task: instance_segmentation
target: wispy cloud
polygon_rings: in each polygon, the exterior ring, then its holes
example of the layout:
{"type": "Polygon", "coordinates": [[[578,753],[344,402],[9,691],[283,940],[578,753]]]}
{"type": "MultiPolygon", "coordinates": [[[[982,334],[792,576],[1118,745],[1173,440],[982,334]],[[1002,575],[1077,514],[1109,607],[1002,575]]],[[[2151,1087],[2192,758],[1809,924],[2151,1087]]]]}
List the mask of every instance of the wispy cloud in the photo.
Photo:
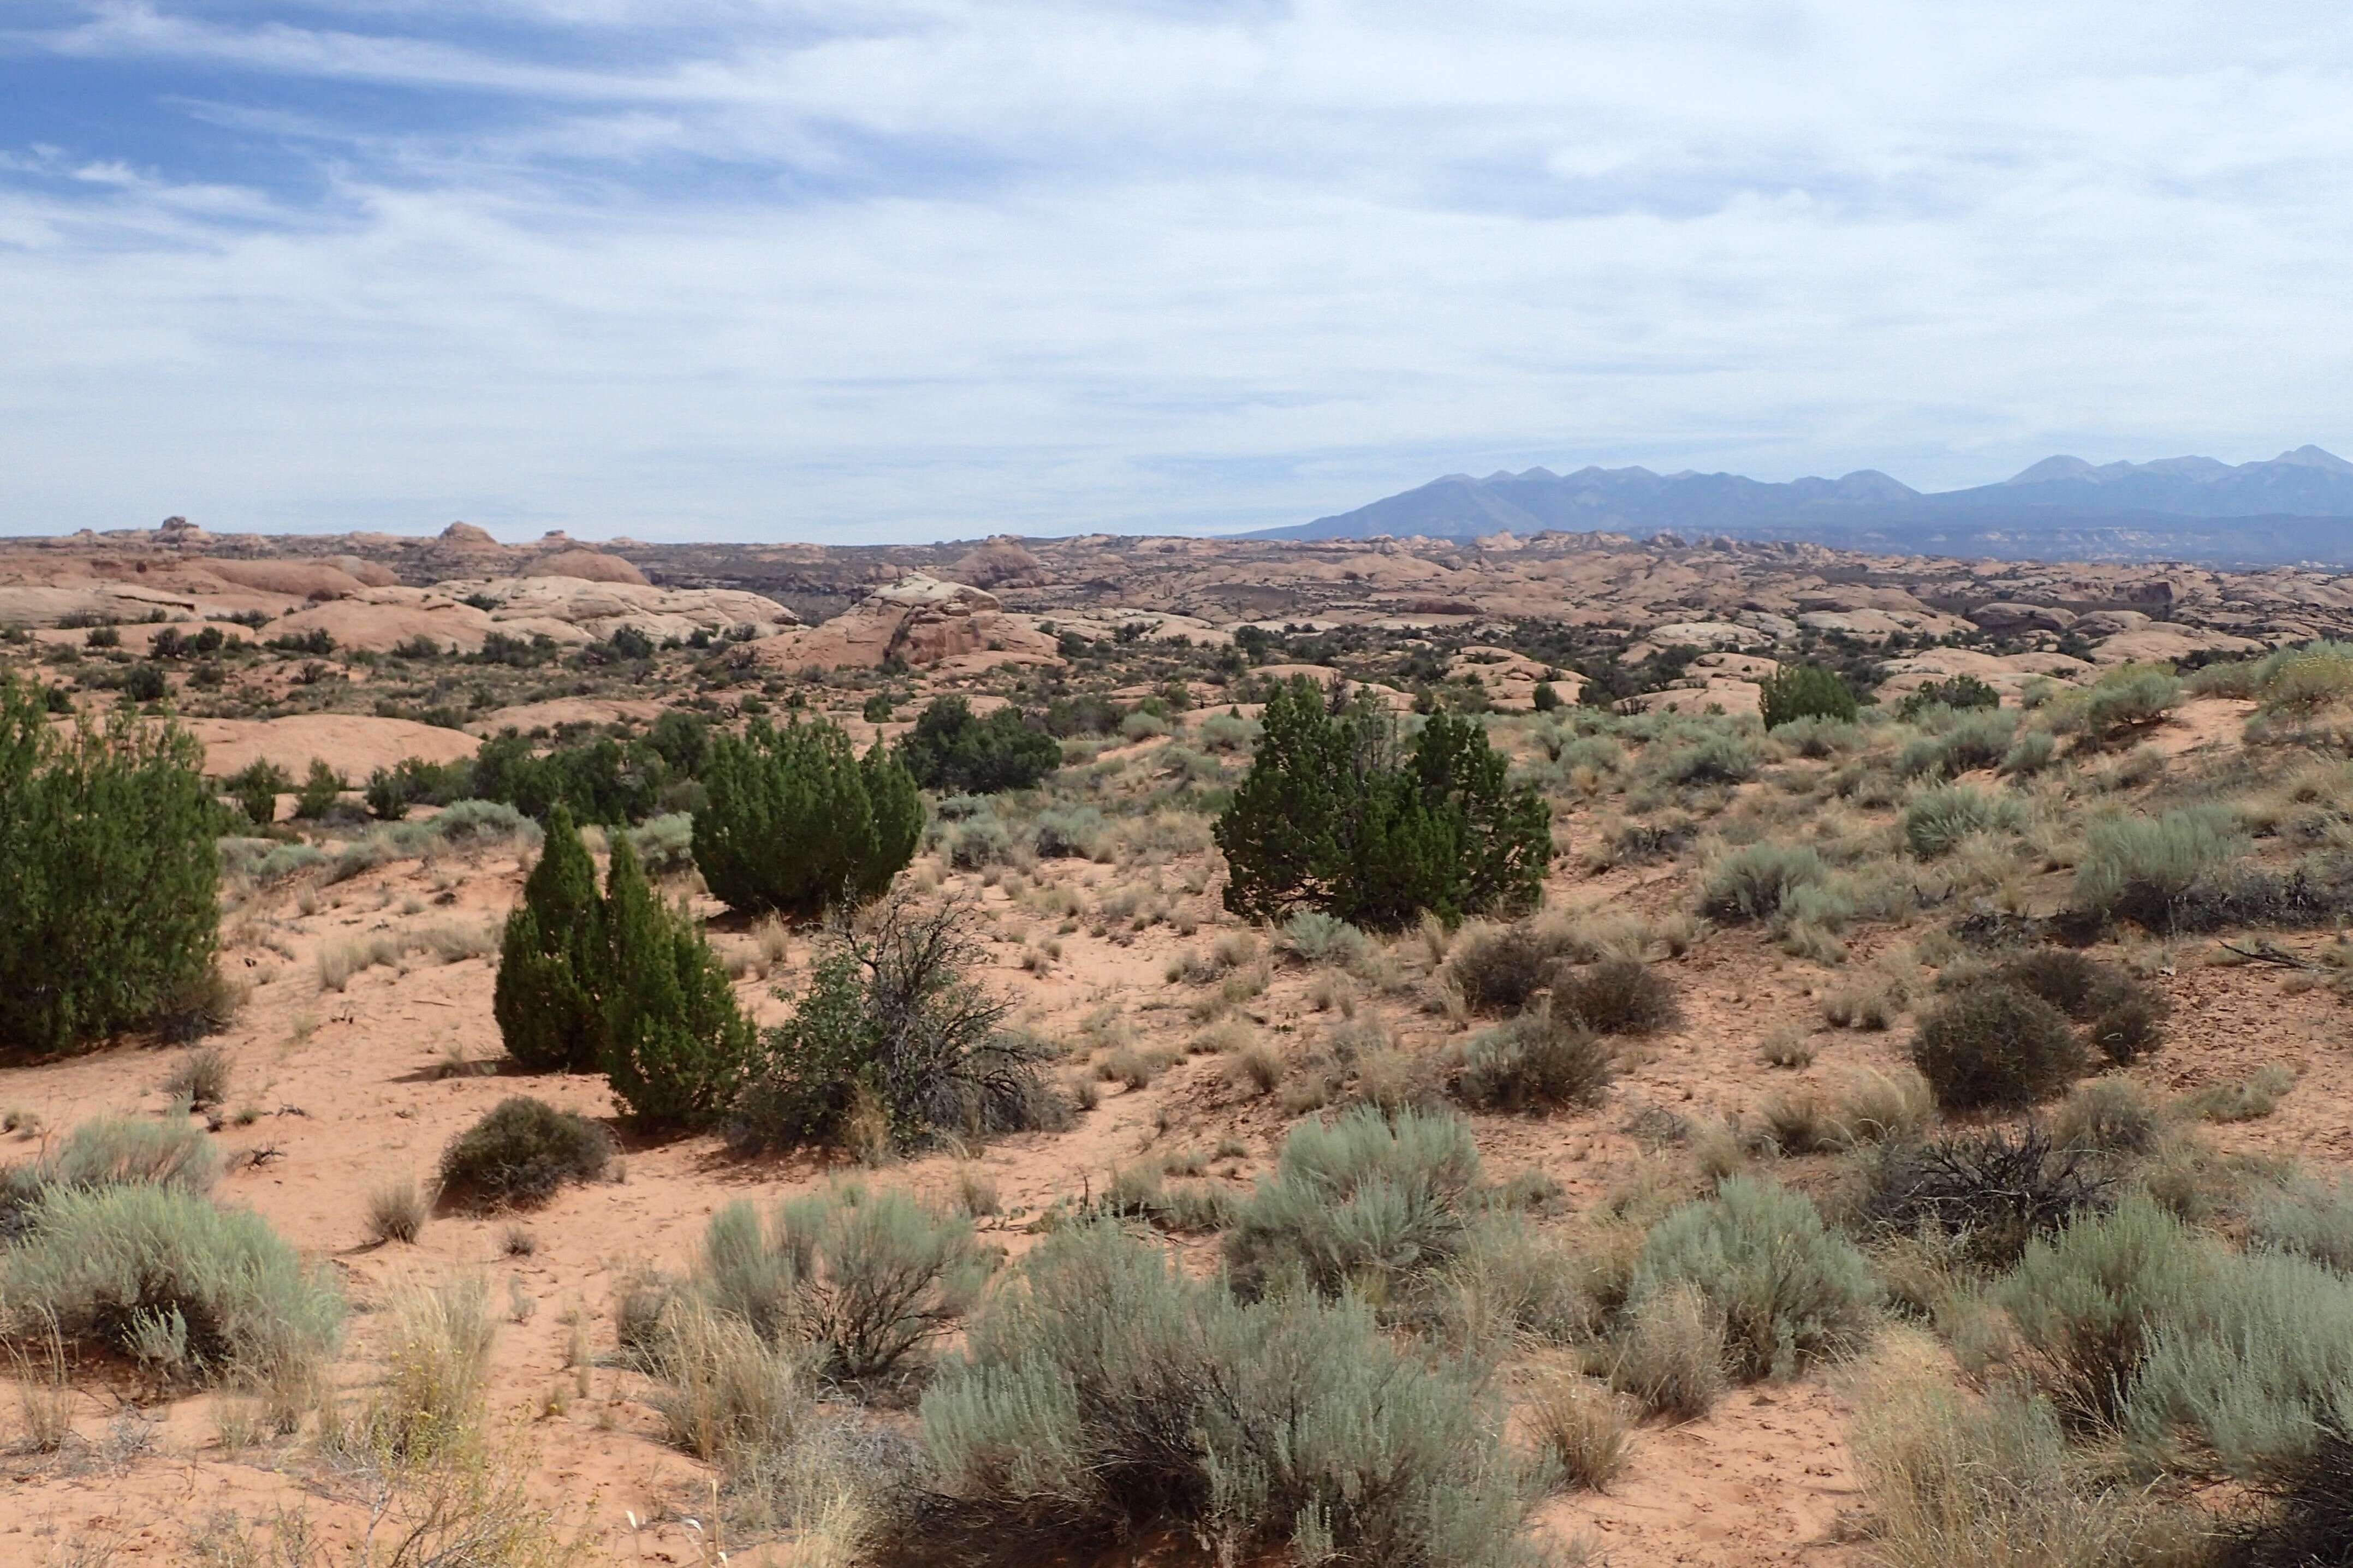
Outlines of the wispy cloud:
{"type": "Polygon", "coordinates": [[[410,3],[153,0],[65,7],[0,36],[0,531],[128,526],[179,510],[216,527],[428,527],[459,516],[511,531],[846,539],[1282,523],[1347,507],[1447,468],[1632,460],[1786,476],[1878,463],[1923,486],[1975,481],[2063,447],[2100,458],[2199,448],[2238,459],[2309,439],[2353,445],[2343,397],[2353,319],[2341,259],[2353,247],[2353,22],[2340,6],[2287,4],[2252,16],[2180,4],[1905,7],[1838,3],[1604,5],[911,0],[896,5],[525,0],[460,8],[410,3]]]}

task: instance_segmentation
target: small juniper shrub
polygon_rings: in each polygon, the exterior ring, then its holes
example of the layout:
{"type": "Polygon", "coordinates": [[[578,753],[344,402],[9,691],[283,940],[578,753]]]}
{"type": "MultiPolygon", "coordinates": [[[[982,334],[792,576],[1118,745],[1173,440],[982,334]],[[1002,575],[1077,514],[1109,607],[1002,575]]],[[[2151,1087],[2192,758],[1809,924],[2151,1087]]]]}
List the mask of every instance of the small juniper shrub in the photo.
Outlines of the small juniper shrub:
{"type": "Polygon", "coordinates": [[[2027,1106],[2065,1091],[2087,1066],[2083,1047],[2063,1015],[2039,997],[2002,983],[1978,984],[1951,996],[1923,1018],[1912,1042],[1911,1059],[1931,1085],[1938,1106],[1947,1111],[2010,1109],[2027,1106]]]}
{"type": "Polygon", "coordinates": [[[1577,1020],[1542,1005],[1500,1026],[1474,1036],[1460,1048],[1448,1079],[1448,1093],[1472,1110],[1504,1112],[1539,1112],[1598,1104],[1617,1077],[1616,1049],[1577,1020]]]}
{"type": "Polygon", "coordinates": [[[1844,1355],[1869,1337],[1882,1294],[1866,1260],[1852,1243],[1826,1227],[1811,1200],[1789,1188],[1737,1176],[1723,1184],[1715,1195],[1678,1208],[1651,1229],[1636,1268],[1630,1295],[1635,1307],[1663,1289],[1683,1285],[1700,1291],[1722,1318],[1731,1370],[1746,1380],[1788,1375],[1818,1359],[1844,1355]]]}
{"type": "Polygon", "coordinates": [[[441,1190],[454,1199],[480,1207],[526,1206],[546,1202],[566,1183],[593,1181],[604,1175],[613,1157],[613,1142],[606,1130],[587,1118],[518,1095],[503,1100],[450,1142],[440,1162],[441,1190]]]}

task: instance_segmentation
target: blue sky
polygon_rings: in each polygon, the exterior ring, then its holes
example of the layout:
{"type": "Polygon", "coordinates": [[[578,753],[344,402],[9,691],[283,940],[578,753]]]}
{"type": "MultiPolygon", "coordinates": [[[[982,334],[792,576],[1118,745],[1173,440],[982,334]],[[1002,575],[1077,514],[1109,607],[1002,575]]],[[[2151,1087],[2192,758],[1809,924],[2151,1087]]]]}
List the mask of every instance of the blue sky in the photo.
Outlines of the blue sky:
{"type": "Polygon", "coordinates": [[[2057,450],[2101,460],[2200,452],[2240,462],[2308,442],[2353,450],[2353,8],[2331,5],[1742,3],[923,0],[474,0],[0,4],[0,533],[144,526],[174,512],[217,530],[430,530],[461,518],[507,536],[877,540],[1274,526],[1350,508],[1447,471],[1628,462],[1788,478],[1876,466],[1925,489],[1987,481],[2057,450]]]}

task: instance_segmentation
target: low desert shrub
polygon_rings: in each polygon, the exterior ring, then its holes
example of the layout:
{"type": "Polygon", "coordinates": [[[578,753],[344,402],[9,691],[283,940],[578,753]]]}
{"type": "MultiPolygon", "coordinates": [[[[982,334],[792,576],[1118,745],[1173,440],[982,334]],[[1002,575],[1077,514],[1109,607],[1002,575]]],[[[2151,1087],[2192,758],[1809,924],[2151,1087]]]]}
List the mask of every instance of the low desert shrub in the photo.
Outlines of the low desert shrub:
{"type": "Polygon", "coordinates": [[[2085,1026],[2085,1042],[2116,1065],[2127,1065],[2154,1050],[2163,1040],[2163,1021],[2170,1008],[2163,994],[2137,981],[2118,967],[2068,949],[2042,949],[2000,966],[1994,978],[2039,997],[2085,1026]]]}
{"type": "Polygon", "coordinates": [[[2243,852],[2244,841],[2218,814],[2205,810],[2168,811],[2158,816],[2123,816],[2095,823],[2087,830],[2085,847],[2076,871],[2073,898],[2078,910],[2091,917],[2127,919],[2155,931],[2172,930],[2176,906],[2202,882],[2226,868],[2243,852]]]}
{"type": "Polygon", "coordinates": [[[2340,1178],[2332,1183],[2306,1179],[2255,1202],[2248,1219],[2249,1238],[2256,1245],[2272,1250],[2300,1255],[2346,1276],[2353,1277],[2353,1179],[2340,1178]]]}
{"type": "Polygon", "coordinates": [[[2273,1114],[2284,1096],[2294,1087],[2296,1079],[2290,1069],[2273,1063],[2258,1069],[2244,1079],[2211,1086],[2183,1097],[2180,1110],[2202,1121],[2226,1123],[2259,1120],[2273,1114]]]}
{"type": "Polygon", "coordinates": [[[1946,1238],[1947,1253],[1987,1269],[2005,1269],[2017,1262],[2031,1241],[2053,1235],[2081,1215],[2105,1207],[2108,1181],[2084,1147],[2061,1143],[2039,1127],[2019,1131],[1998,1128],[1885,1145],[1880,1152],[1862,1209],[1869,1224],[1896,1237],[1913,1237],[1927,1231],[1946,1238]]]}
{"type": "Polygon", "coordinates": [[[630,1360],[656,1381],[650,1402],[662,1418],[669,1441],[698,1458],[740,1474],[790,1448],[808,1416],[815,1398],[805,1358],[795,1349],[768,1342],[747,1321],[714,1308],[699,1293],[641,1300],[636,1331],[623,1341],[630,1360]]]}
{"type": "Polygon", "coordinates": [[[2353,1384],[2353,1281],[2303,1257],[2274,1253],[2222,1256],[2207,1270],[2191,1272],[2188,1293],[2153,1306],[2141,1330],[2147,1349],[2135,1377],[2122,1383],[2121,1423],[2140,1453],[2174,1469],[2255,1481],[2306,1456],[2331,1421],[2342,1428],[2353,1384]]]}
{"type": "Polygon", "coordinates": [[[1351,969],[1361,967],[1369,956],[1372,943],[1365,932],[1349,923],[1318,910],[1303,909],[1291,916],[1282,925],[1283,942],[1311,964],[1332,964],[1351,969]]]}
{"type": "Polygon", "coordinates": [[[853,1379],[881,1376],[967,1311],[988,1271],[967,1217],[928,1209],[903,1193],[844,1185],[781,1205],[765,1228],[750,1203],[738,1202],[723,1208],[709,1224],[695,1281],[714,1308],[741,1318],[771,1342],[807,1347],[816,1371],[853,1379]]]}
{"type": "Polygon", "coordinates": [[[1977,709],[1990,709],[2000,707],[2000,690],[1974,676],[1963,673],[1940,680],[1928,680],[1906,695],[1896,707],[1896,718],[1906,722],[1918,721],[1931,708],[1942,708],[1957,712],[1977,709]]]}
{"type": "Polygon", "coordinates": [[[1480,1178],[1480,1160],[1468,1126],[1452,1115],[1405,1111],[1392,1118],[1361,1106],[1330,1125],[1303,1121],[1286,1137],[1274,1173],[1260,1180],[1226,1237],[1226,1256],[1238,1290],[1253,1297],[1294,1282],[1330,1297],[1349,1289],[1368,1292],[1377,1300],[1400,1305],[1461,1247],[1470,1221],[1471,1198],[1480,1178]]]}
{"type": "Polygon", "coordinates": [[[1042,1076],[1045,1054],[1034,1040],[1002,1027],[1008,1008],[971,978],[981,959],[969,909],[954,901],[923,910],[902,898],[892,898],[846,931],[818,963],[789,1021],[762,1035],[758,1058],[736,1106],[730,1138],[743,1148],[836,1143],[843,1140],[860,1104],[877,1108],[884,1148],[904,1152],[951,1136],[970,1137],[1067,1125],[1070,1108],[1042,1076]]]}
{"type": "Polygon", "coordinates": [[[2018,729],[2018,715],[2010,710],[1981,709],[1962,712],[1931,710],[1920,716],[1924,722],[1937,719],[1942,726],[1908,742],[1898,754],[1895,770],[1902,777],[1914,778],[1931,773],[1950,777],[1998,766],[2010,752],[2018,729]]]}
{"type": "Polygon", "coordinates": [[[187,1187],[132,1183],[92,1187],[60,1186],[45,1193],[30,1214],[25,1237],[0,1258],[0,1300],[5,1300],[14,1332],[53,1322],[66,1340],[128,1355],[161,1376],[209,1382],[235,1374],[268,1382],[296,1365],[314,1363],[333,1348],[344,1308],[331,1274],[307,1267],[258,1215],[222,1208],[187,1187]]]}
{"type": "Polygon", "coordinates": [[[1947,1111],[2021,1108],[2063,1092],[2083,1072],[2087,1063],[2081,1045],[2063,1015],[2039,997],[2000,983],[1980,983],[1950,997],[1923,1017],[1911,1046],[1911,1060],[1929,1082],[1938,1106],[1947,1111]]]}
{"type": "Polygon", "coordinates": [[[1548,1006],[1540,1006],[1472,1037],[1462,1046],[1447,1080],[1450,1094],[1465,1105],[1480,1111],[1536,1112],[1598,1104],[1617,1076],[1616,1049],[1571,1017],[1557,1015],[1548,1006]]]}
{"type": "Polygon", "coordinates": [[[1396,1568],[1502,1568],[1524,1561],[1519,1532],[1535,1496],[1527,1476],[1499,1444],[1500,1414],[1472,1370],[1429,1361],[1392,1345],[1361,1301],[1293,1295],[1249,1303],[1174,1268],[1161,1252],[1100,1221],[1050,1237],[1026,1261],[1018,1286],[996,1298],[922,1400],[922,1426],[934,1490],[898,1550],[902,1562],[938,1561],[947,1543],[986,1529],[1008,1554],[1056,1553],[1174,1528],[1224,1561],[1250,1561],[1286,1552],[1303,1560],[1378,1563],[1396,1568]]]}
{"type": "Polygon", "coordinates": [[[1814,1360],[1845,1354],[1869,1337],[1881,1293],[1866,1260],[1848,1240],[1827,1228],[1811,1201],[1800,1193],[1746,1177],[1725,1180],[1715,1196],[1686,1205],[1652,1226],[1636,1267],[1630,1297],[1635,1308],[1658,1292],[1683,1285],[1700,1292],[1721,1317],[1731,1368],[1746,1379],[1789,1375],[1814,1360]]]}
{"type": "Polygon", "coordinates": [[[2256,1481],[2256,1489],[2267,1500],[2268,1507],[2232,1521],[2221,1559],[2224,1568],[2306,1568],[2346,1561],[2347,1543],[2353,1541],[2353,1419],[2340,1411],[2332,1414],[2316,1435],[2307,1453],[2269,1468],[2256,1481]]]}
{"type": "Polygon", "coordinates": [[[1092,859],[1103,854],[1110,837],[1110,828],[1100,810],[1091,805],[1050,806],[1039,813],[1029,830],[1031,848],[1039,858],[1092,859]]]}
{"type": "Polygon", "coordinates": [[[1905,805],[1901,822],[1907,844],[1915,857],[1926,860],[1944,855],[1970,835],[1983,833],[2016,833],[2025,826],[2024,805],[2008,792],[1957,784],[1940,784],[1918,792],[1905,805]]]}
{"type": "Polygon", "coordinates": [[[959,870],[977,870],[1008,862],[1013,857],[1013,840],[1007,827],[992,816],[978,816],[953,827],[944,837],[945,858],[950,865],[959,870]]]}
{"type": "Polygon", "coordinates": [[[2221,1262],[2218,1248],[2144,1197],[2132,1194],[2108,1212],[2077,1220],[2050,1238],[2030,1241],[2016,1268],[1993,1286],[1990,1299],[2007,1313],[2024,1348],[2024,1367],[2051,1397],[2063,1420],[2080,1428],[2113,1426],[2150,1349],[2156,1329],[2203,1297],[2221,1262]]]}
{"type": "Polygon", "coordinates": [[[175,1100],[183,1102],[192,1110],[203,1110],[221,1104],[227,1099],[231,1073],[228,1058],[219,1048],[207,1047],[187,1052],[161,1085],[164,1092],[175,1100]]]}
{"type": "Polygon", "coordinates": [[[1670,984],[1639,959],[1609,960],[1556,975],[1553,988],[1552,1007],[1588,1028],[1604,1034],[1647,1035],[1677,1026],[1682,1013],[1670,984]]]}
{"type": "Polygon", "coordinates": [[[2163,1127],[2160,1111],[2144,1091],[2127,1079],[2102,1078],[2081,1083],[2056,1110],[2052,1120],[2052,1137],[2060,1145],[2110,1155],[2147,1153],[2157,1147],[2163,1127]]]}
{"type": "Polygon", "coordinates": [[[1455,936],[1446,963],[1446,973],[1472,1010],[1485,1012],[1514,1012],[1525,1007],[1550,982],[1553,965],[1558,954],[1557,945],[1529,921],[1499,926],[1480,922],[1468,925],[1455,936]]]}
{"type": "Polygon", "coordinates": [[[1861,748],[1864,732],[1853,721],[1811,714],[1788,721],[1773,729],[1771,739],[1789,754],[1819,761],[1842,755],[1861,748]]]}
{"type": "Polygon", "coordinates": [[[1906,1067],[1886,1071],[1865,1068],[1849,1072],[1840,1087],[1837,1119],[1850,1139],[1858,1143],[1877,1143],[1920,1136],[1935,1119],[1935,1098],[1929,1083],[1917,1069],[1906,1067]]]}
{"type": "Polygon", "coordinates": [[[1715,918],[1730,921],[1765,921],[1772,919],[1798,889],[1818,886],[1828,878],[1828,868],[1813,847],[1759,842],[1722,856],[1707,871],[1702,897],[1703,911],[1715,918]]]}
{"type": "Polygon", "coordinates": [[[594,1121],[526,1096],[506,1099],[451,1142],[439,1163],[442,1193],[483,1207],[534,1205],[548,1200],[567,1182],[588,1182],[603,1176],[614,1151],[609,1134],[594,1121]]]}
{"type": "Polygon", "coordinates": [[[2180,701],[2181,685],[2168,668],[2142,665],[2129,665],[2107,671],[2056,710],[2054,723],[2079,725],[2091,737],[2110,738],[2158,724],[2180,701]]]}
{"type": "Polygon", "coordinates": [[[497,1332],[485,1282],[478,1276],[465,1276],[434,1288],[412,1286],[396,1292],[388,1307],[385,1339],[386,1375],[370,1402],[364,1419],[369,1452],[413,1464],[449,1452],[473,1436],[481,1417],[488,1379],[490,1353],[497,1332]]]}

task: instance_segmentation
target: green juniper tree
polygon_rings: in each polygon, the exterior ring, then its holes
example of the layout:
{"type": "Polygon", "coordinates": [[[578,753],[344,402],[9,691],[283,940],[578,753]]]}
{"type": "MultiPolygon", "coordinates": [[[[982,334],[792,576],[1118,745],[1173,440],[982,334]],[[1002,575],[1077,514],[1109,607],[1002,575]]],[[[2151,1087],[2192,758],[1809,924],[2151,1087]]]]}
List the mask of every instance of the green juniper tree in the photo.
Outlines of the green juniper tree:
{"type": "Polygon", "coordinates": [[[665,907],[651,888],[627,837],[615,838],[603,916],[610,960],[607,1007],[607,1069],[613,1090],[639,1123],[651,1126],[706,1125],[730,1106],[754,1046],[754,1029],[737,1005],[725,973],[691,917],[665,907]]]}
{"type": "Polygon", "coordinates": [[[226,816],[202,773],[203,746],[174,722],[154,723],[118,711],[100,729],[85,719],[68,731],[53,725],[44,694],[37,686],[0,674],[0,1050],[63,1051],[154,1019],[208,978],[216,947],[218,861],[216,839],[226,816]]]}
{"type": "Polygon", "coordinates": [[[1315,908],[1364,927],[1396,928],[1427,910],[1451,921],[1471,913],[1516,910],[1536,903],[1551,850],[1548,810],[1535,791],[1508,784],[1505,763],[1473,720],[1434,714],[1409,745],[1400,746],[1395,721],[1363,697],[1345,706],[1330,703],[1315,682],[1301,677],[1272,692],[1251,768],[1213,830],[1230,869],[1225,905],[1249,918],[1279,920],[1302,908],[1315,908]]]}
{"type": "Polygon", "coordinates": [[[737,910],[817,914],[839,903],[864,903],[881,893],[912,858],[923,824],[920,794],[904,766],[878,742],[861,761],[842,731],[829,722],[795,723],[777,729],[755,718],[742,737],[713,736],[702,775],[708,803],[694,813],[693,846],[696,862],[713,895],[737,910]]]}
{"type": "Polygon", "coordinates": [[[565,806],[558,804],[549,813],[543,855],[526,880],[522,901],[507,919],[492,1007],[509,1054],[526,1068],[537,1071],[592,1071],[604,1065],[604,989],[609,979],[603,902],[597,892],[595,864],[565,806]]]}

